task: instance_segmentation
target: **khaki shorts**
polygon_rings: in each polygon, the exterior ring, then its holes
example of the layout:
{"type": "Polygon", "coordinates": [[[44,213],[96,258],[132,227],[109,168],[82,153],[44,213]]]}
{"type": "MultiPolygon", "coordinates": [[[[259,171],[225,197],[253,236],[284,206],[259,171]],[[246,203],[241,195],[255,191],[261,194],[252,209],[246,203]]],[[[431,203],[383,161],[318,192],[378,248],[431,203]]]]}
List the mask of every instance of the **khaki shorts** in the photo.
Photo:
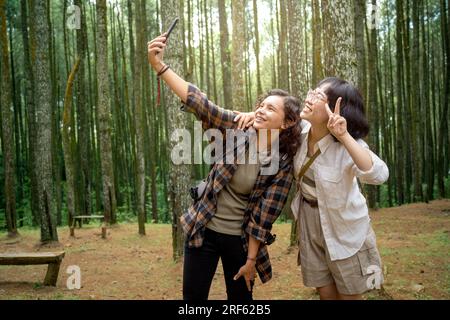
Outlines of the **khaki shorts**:
{"type": "Polygon", "coordinates": [[[368,235],[361,249],[354,255],[346,259],[331,261],[330,257],[323,234],[320,221],[319,208],[313,208],[303,200],[300,206],[299,225],[299,252],[298,261],[301,266],[303,282],[305,286],[320,288],[335,283],[339,293],[347,295],[361,294],[373,288],[375,284],[383,284],[383,278],[380,255],[376,246],[376,239],[374,231],[370,228],[368,235]],[[371,270],[377,269],[376,274],[371,270]],[[380,281],[375,282],[375,277],[380,281]]]}

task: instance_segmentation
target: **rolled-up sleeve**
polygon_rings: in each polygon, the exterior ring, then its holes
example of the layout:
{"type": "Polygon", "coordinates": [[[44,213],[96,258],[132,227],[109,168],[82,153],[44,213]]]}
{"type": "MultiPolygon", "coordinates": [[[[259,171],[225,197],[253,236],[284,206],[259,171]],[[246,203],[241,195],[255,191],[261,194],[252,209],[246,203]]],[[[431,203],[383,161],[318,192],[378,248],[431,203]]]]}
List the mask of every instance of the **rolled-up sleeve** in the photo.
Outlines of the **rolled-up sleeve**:
{"type": "Polygon", "coordinates": [[[389,170],[385,162],[378,157],[375,153],[370,150],[368,144],[361,139],[359,139],[358,142],[361,146],[368,150],[369,153],[372,160],[372,167],[367,171],[363,171],[358,168],[354,163],[352,167],[355,176],[361,181],[361,183],[367,184],[378,185],[382,184],[388,180],[389,174],[389,170]]]}
{"type": "Polygon", "coordinates": [[[203,129],[213,128],[222,129],[220,130],[235,128],[236,124],[234,121],[236,114],[229,110],[224,109],[216,105],[208,99],[208,97],[195,86],[193,84],[189,84],[187,98],[181,107],[182,111],[193,113],[202,123],[203,129]]]}

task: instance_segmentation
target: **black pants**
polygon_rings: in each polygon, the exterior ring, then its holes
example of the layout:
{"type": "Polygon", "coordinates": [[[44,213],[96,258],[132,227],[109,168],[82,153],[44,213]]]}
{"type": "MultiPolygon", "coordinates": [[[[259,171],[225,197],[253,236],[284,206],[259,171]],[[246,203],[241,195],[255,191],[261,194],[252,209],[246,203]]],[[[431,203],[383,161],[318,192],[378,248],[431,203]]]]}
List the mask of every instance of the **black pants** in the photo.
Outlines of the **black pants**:
{"type": "Polygon", "coordinates": [[[244,277],[242,276],[237,280],[232,279],[238,272],[241,267],[246,263],[247,255],[243,248],[242,243],[241,236],[228,235],[216,232],[207,228],[205,229],[205,238],[202,246],[198,248],[190,248],[185,245],[184,259],[183,282],[183,300],[207,300],[211,284],[220,258],[222,262],[227,293],[228,300],[241,300],[247,301],[252,300],[252,292],[248,290],[244,277]]]}

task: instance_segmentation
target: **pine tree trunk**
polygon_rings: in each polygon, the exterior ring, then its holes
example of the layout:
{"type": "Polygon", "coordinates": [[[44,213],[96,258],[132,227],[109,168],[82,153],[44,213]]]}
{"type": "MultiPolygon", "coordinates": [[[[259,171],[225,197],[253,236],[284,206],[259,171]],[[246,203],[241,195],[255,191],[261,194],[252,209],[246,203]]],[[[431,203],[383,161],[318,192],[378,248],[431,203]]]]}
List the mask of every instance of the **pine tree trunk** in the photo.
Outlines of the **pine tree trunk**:
{"type": "Polygon", "coordinates": [[[450,102],[450,57],[449,28],[447,17],[445,13],[448,9],[448,1],[446,6],[446,1],[440,0],[441,22],[441,30],[444,49],[442,60],[443,58],[442,64],[444,68],[444,79],[442,110],[440,117],[438,135],[438,188],[440,197],[445,197],[446,194],[445,189],[444,178],[448,176],[448,174],[445,162],[449,155],[446,155],[447,150],[446,143],[448,146],[448,105],[450,102]]]}
{"type": "Polygon", "coordinates": [[[280,0],[280,21],[279,44],[279,57],[280,61],[279,68],[279,80],[278,85],[280,89],[290,90],[289,81],[289,72],[288,49],[288,43],[287,12],[287,7],[286,0],[280,0]]]}
{"type": "Polygon", "coordinates": [[[239,0],[232,0],[232,20],[233,28],[232,39],[231,62],[232,88],[231,92],[232,100],[232,106],[226,106],[227,108],[231,108],[234,110],[245,110],[245,98],[243,72],[245,67],[245,63],[242,49],[245,39],[244,25],[245,21],[245,1],[239,0]]]}
{"type": "Polygon", "coordinates": [[[78,146],[80,162],[79,166],[81,170],[79,184],[80,188],[79,192],[81,201],[80,206],[80,214],[85,215],[91,215],[92,208],[90,197],[91,184],[90,175],[90,152],[89,117],[89,112],[87,102],[85,72],[87,35],[86,16],[85,18],[86,13],[82,4],[81,0],[75,0],[74,4],[80,8],[81,12],[81,29],[76,30],[76,38],[77,52],[80,62],[76,84],[77,109],[78,139],[78,146]]]}
{"type": "Polygon", "coordinates": [[[34,8],[33,13],[38,18],[34,19],[35,27],[33,36],[35,37],[36,51],[36,59],[34,65],[35,70],[36,92],[35,100],[36,104],[37,125],[36,148],[36,172],[38,192],[38,208],[41,219],[41,240],[43,243],[51,241],[58,241],[56,226],[53,185],[52,168],[52,104],[52,90],[50,60],[49,47],[50,49],[50,34],[48,22],[49,13],[47,1],[33,1],[34,8]]]}
{"type": "MultiPolygon", "coordinates": [[[[191,170],[190,165],[174,165],[168,158],[169,164],[169,195],[173,220],[172,221],[173,259],[177,260],[182,256],[184,244],[182,230],[179,219],[182,213],[189,207],[191,200],[187,191],[190,185],[190,174],[185,174],[191,170]]],[[[179,98],[173,93],[164,89],[164,98],[168,120],[168,133],[173,133],[176,129],[187,128],[187,116],[179,110],[179,98]]],[[[171,35],[171,41],[172,45],[168,45],[164,58],[165,63],[169,64],[174,71],[181,75],[183,65],[182,46],[173,45],[182,42],[182,33],[180,28],[175,28],[171,35]]],[[[177,0],[166,0],[161,5],[161,13],[163,30],[168,27],[174,18],[179,15],[181,9],[177,0]]],[[[168,145],[168,151],[169,155],[176,142],[170,139],[168,145]]]]}
{"type": "Polygon", "coordinates": [[[5,183],[4,187],[5,199],[5,211],[8,236],[13,237],[17,236],[16,206],[15,191],[15,152],[14,148],[15,144],[14,133],[14,116],[12,110],[12,100],[11,95],[12,91],[12,87],[10,71],[9,52],[8,39],[6,21],[6,7],[5,0],[0,0],[0,38],[2,69],[1,87],[2,91],[1,98],[1,114],[2,136],[2,146],[5,183]]]}
{"type": "Polygon", "coordinates": [[[312,18],[312,43],[313,47],[312,70],[312,85],[314,88],[323,77],[322,54],[322,26],[320,6],[319,0],[312,0],[312,18]]]}
{"type": "Polygon", "coordinates": [[[410,104],[410,110],[412,118],[411,127],[412,125],[412,135],[411,133],[412,145],[413,171],[414,183],[414,195],[413,202],[423,201],[422,182],[421,153],[421,140],[423,136],[421,120],[421,114],[426,113],[419,110],[423,107],[423,103],[421,95],[420,78],[419,63],[420,59],[419,52],[420,41],[419,20],[419,1],[412,1],[413,39],[411,57],[413,62],[411,65],[411,77],[415,80],[411,80],[412,90],[410,104]]]}
{"type": "Polygon", "coordinates": [[[357,61],[354,43],[354,9],[353,0],[344,0],[340,1],[326,0],[322,0],[322,8],[324,25],[324,29],[322,33],[324,46],[323,64],[325,76],[337,76],[357,86],[357,61]]]}
{"type": "MultiPolygon", "coordinates": [[[[376,64],[377,64],[378,53],[377,32],[376,28],[373,27],[370,29],[369,38],[368,67],[369,81],[367,107],[368,120],[371,125],[371,129],[369,135],[369,145],[374,152],[378,155],[377,133],[378,135],[378,110],[379,106],[377,96],[377,86],[378,86],[376,74],[377,74],[376,64]]],[[[376,186],[370,185],[366,185],[368,204],[370,208],[378,208],[377,199],[377,191],[376,186]]],[[[365,78],[362,74],[366,74],[365,70],[358,70],[358,82],[362,86],[359,88],[365,88],[365,78]],[[361,80],[360,74],[363,78],[361,80]]],[[[376,6],[376,0],[372,0],[371,4],[376,6]]],[[[364,48],[364,44],[357,44],[357,48],[362,45],[364,48]]],[[[359,26],[360,29],[363,26],[359,26]]]]}
{"type": "Polygon", "coordinates": [[[62,135],[62,142],[64,155],[66,179],[68,220],[68,227],[72,226],[73,218],[78,214],[75,210],[75,192],[76,188],[75,183],[75,173],[76,175],[75,160],[76,160],[74,150],[75,145],[74,136],[75,138],[74,131],[75,131],[74,120],[72,116],[72,90],[74,78],[79,68],[81,61],[79,56],[68,78],[64,100],[62,135]]]}
{"type": "MultiPolygon", "coordinates": [[[[262,92],[261,76],[260,69],[260,42],[259,37],[258,16],[258,12],[257,1],[253,0],[253,4],[254,24],[254,37],[255,41],[254,46],[256,61],[256,78],[257,92],[257,96],[259,96],[262,92]]],[[[295,4],[298,1],[294,1],[295,4]]]]}
{"type": "Polygon", "coordinates": [[[300,0],[288,0],[289,24],[289,43],[290,65],[292,94],[298,97],[305,97],[308,89],[307,78],[304,61],[306,56],[304,50],[303,20],[301,4],[300,0]]]}
{"type": "MultiPolygon", "coordinates": [[[[396,125],[397,129],[396,141],[397,145],[397,165],[396,163],[397,171],[397,200],[400,205],[405,202],[404,191],[404,141],[404,135],[403,120],[404,116],[403,99],[403,51],[402,36],[396,36],[396,51],[397,72],[396,83],[397,105],[397,121],[396,125]]],[[[396,31],[397,35],[401,35],[403,16],[403,4],[402,0],[396,0],[396,31]]]]}
{"type": "Polygon", "coordinates": [[[37,206],[38,202],[38,195],[36,173],[36,141],[36,120],[34,96],[35,89],[35,85],[31,60],[30,40],[28,30],[28,23],[30,26],[30,33],[34,29],[34,25],[31,20],[28,22],[28,15],[27,0],[21,0],[21,18],[22,36],[24,60],[23,65],[28,72],[25,72],[25,100],[27,116],[28,146],[28,172],[30,180],[30,195],[31,201],[30,205],[32,214],[32,224],[35,226],[40,224],[40,217],[37,206]]]}
{"type": "Polygon", "coordinates": [[[367,74],[365,52],[364,33],[365,25],[366,27],[364,16],[365,18],[365,0],[354,0],[355,12],[354,18],[355,28],[354,26],[355,34],[355,45],[357,60],[357,86],[360,91],[363,95],[364,101],[368,101],[367,84],[367,74]]]}
{"type": "MultiPolygon", "coordinates": [[[[144,148],[144,132],[142,124],[142,120],[144,117],[142,102],[142,96],[143,90],[142,85],[143,81],[142,76],[143,61],[142,57],[145,51],[144,48],[144,40],[142,32],[136,32],[136,48],[134,60],[135,60],[134,86],[135,102],[134,118],[136,131],[136,193],[137,209],[139,232],[140,235],[145,235],[145,171],[144,148]]],[[[135,26],[136,30],[143,30],[143,25],[141,8],[143,0],[135,0],[135,8],[137,8],[135,18],[135,26]]]]}
{"type": "Polygon", "coordinates": [[[99,143],[101,167],[101,174],[103,190],[102,198],[105,220],[106,223],[116,224],[116,218],[115,212],[116,208],[116,196],[114,180],[111,140],[111,120],[110,101],[108,73],[107,40],[108,36],[107,31],[107,11],[106,0],[97,0],[96,4],[97,22],[97,70],[98,92],[98,101],[97,114],[99,127],[98,128],[99,143]]]}

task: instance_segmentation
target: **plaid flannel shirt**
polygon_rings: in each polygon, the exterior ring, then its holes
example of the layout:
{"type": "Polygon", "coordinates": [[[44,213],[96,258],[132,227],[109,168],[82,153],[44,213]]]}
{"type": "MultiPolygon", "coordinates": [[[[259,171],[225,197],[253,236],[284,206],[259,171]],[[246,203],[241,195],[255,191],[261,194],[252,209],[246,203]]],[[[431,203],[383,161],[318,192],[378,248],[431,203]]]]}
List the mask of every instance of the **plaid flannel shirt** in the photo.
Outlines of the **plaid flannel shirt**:
{"type": "MultiPolygon", "coordinates": [[[[274,175],[265,175],[259,174],[249,198],[248,204],[245,210],[242,228],[242,241],[245,252],[248,252],[248,237],[252,236],[261,242],[256,260],[256,269],[263,284],[272,278],[272,270],[268,253],[267,246],[276,239],[270,232],[273,224],[280,214],[287,199],[293,177],[293,165],[292,160],[285,156],[279,159],[279,171],[274,175]]],[[[209,173],[207,180],[207,186],[200,200],[195,203],[181,216],[180,221],[189,247],[200,247],[204,241],[205,226],[215,214],[217,202],[217,194],[231,179],[237,168],[238,164],[229,164],[223,163],[215,163],[209,173]]],[[[237,124],[233,120],[236,114],[231,111],[219,107],[207,99],[205,94],[193,85],[189,84],[187,101],[183,103],[182,110],[193,113],[202,123],[203,129],[214,128],[224,131],[228,129],[236,128],[237,124]]],[[[246,142],[244,150],[248,149],[248,142],[246,142]]],[[[235,151],[239,149],[236,146],[235,151]]]]}

